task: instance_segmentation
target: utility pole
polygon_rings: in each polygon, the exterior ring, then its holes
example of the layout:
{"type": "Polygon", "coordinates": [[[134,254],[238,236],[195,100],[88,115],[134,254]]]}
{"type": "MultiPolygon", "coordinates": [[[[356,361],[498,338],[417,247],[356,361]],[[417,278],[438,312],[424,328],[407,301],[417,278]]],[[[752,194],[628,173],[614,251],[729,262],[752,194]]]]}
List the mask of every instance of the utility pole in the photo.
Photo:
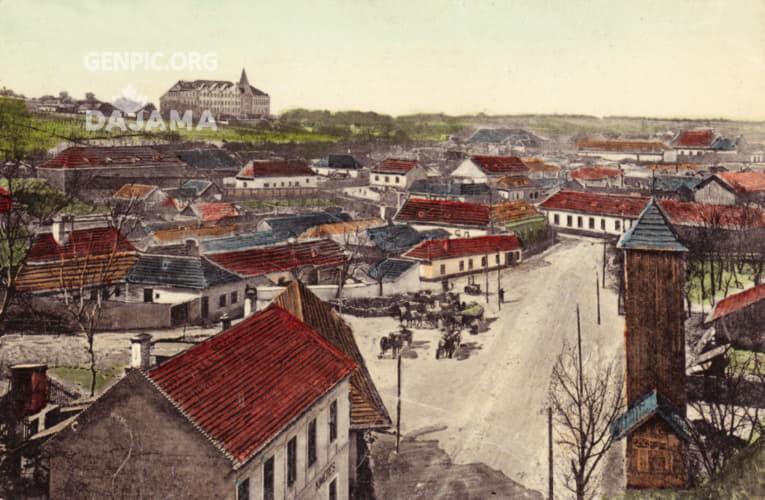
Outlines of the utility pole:
{"type": "Polygon", "coordinates": [[[607,240],[604,240],[603,243],[602,269],[602,286],[605,290],[606,282],[606,264],[607,256],[606,252],[607,240]]]}
{"type": "Polygon", "coordinates": [[[489,304],[489,262],[488,253],[484,256],[486,265],[485,268],[485,285],[486,291],[485,294],[487,307],[489,304]]]}
{"type": "Polygon", "coordinates": [[[549,483],[548,488],[549,491],[548,496],[548,500],[554,500],[554,463],[553,456],[552,413],[552,407],[550,406],[547,411],[548,423],[548,479],[549,483]]]}
{"type": "Polygon", "coordinates": [[[402,362],[402,358],[400,352],[399,352],[397,360],[397,421],[396,425],[397,429],[396,434],[396,453],[399,454],[400,448],[401,422],[401,392],[402,362]]]}
{"type": "Polygon", "coordinates": [[[596,270],[596,291],[597,313],[597,324],[600,325],[601,323],[600,299],[600,286],[599,277],[596,270]]]}
{"type": "Polygon", "coordinates": [[[495,258],[497,261],[497,285],[498,309],[502,310],[501,309],[501,304],[505,294],[501,292],[501,265],[500,252],[498,248],[495,258]]]}

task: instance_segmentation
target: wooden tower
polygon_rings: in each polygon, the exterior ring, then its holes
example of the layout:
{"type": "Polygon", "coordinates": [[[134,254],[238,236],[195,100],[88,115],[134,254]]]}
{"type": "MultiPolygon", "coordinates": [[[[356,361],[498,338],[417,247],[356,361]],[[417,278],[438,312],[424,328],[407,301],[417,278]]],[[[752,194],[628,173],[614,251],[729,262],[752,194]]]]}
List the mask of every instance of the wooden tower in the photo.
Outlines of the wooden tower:
{"type": "Polygon", "coordinates": [[[687,482],[687,469],[688,431],[685,419],[686,396],[685,389],[685,349],[683,312],[684,261],[687,250],[679,241],[659,204],[653,198],[644,209],[635,225],[620,239],[618,247],[624,251],[625,291],[624,305],[626,326],[625,335],[625,371],[627,410],[614,425],[612,430],[618,438],[626,436],[626,471],[628,488],[684,488],[687,482]]]}

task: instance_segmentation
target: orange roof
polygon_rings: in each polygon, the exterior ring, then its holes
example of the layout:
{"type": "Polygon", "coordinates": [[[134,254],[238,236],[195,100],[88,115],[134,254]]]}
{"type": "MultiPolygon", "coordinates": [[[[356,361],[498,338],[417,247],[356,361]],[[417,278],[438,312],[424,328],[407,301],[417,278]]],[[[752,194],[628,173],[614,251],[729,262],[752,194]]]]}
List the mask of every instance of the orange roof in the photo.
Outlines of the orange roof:
{"type": "Polygon", "coordinates": [[[530,186],[534,184],[528,177],[521,175],[507,175],[497,180],[497,184],[504,187],[519,187],[530,186]]]}
{"type": "Polygon", "coordinates": [[[198,225],[157,230],[153,232],[154,239],[160,242],[165,242],[179,240],[189,237],[198,237],[219,236],[231,233],[238,230],[238,225],[225,225],[203,226],[198,225]]]}
{"type": "Polygon", "coordinates": [[[582,168],[575,171],[570,176],[575,179],[586,180],[598,180],[622,176],[623,172],[619,169],[603,167],[589,167],[585,168],[582,168]]]}
{"type": "Polygon", "coordinates": [[[626,140],[607,140],[589,139],[585,138],[576,140],[576,146],[581,149],[588,149],[618,152],[658,152],[670,149],[663,143],[656,141],[626,140]]]}
{"type": "Polygon", "coordinates": [[[113,194],[113,198],[120,199],[137,199],[141,200],[144,199],[155,190],[158,186],[138,184],[125,184],[113,194]]]}
{"type": "Polygon", "coordinates": [[[91,285],[104,284],[110,284],[122,281],[136,262],[138,255],[134,252],[118,253],[67,259],[50,261],[41,263],[31,262],[25,265],[20,272],[16,285],[18,291],[45,291],[63,289],[77,289],[91,285]]]}
{"type": "Polygon", "coordinates": [[[298,237],[301,238],[312,238],[343,234],[360,232],[370,227],[376,227],[384,225],[384,221],[379,218],[371,218],[362,220],[333,223],[315,226],[308,229],[298,237]]]}
{"type": "Polygon", "coordinates": [[[522,160],[524,164],[528,167],[531,172],[556,172],[561,170],[559,166],[545,163],[544,160],[537,158],[523,158],[522,160]]]}
{"type": "Polygon", "coordinates": [[[203,203],[192,205],[192,209],[203,221],[216,221],[228,217],[236,217],[240,215],[237,209],[233,204],[226,202],[220,202],[218,203],[203,203]]]}
{"type": "Polygon", "coordinates": [[[717,176],[737,192],[754,192],[765,191],[765,173],[761,172],[723,172],[716,174],[717,176]]]}
{"type": "Polygon", "coordinates": [[[506,203],[496,204],[491,206],[491,214],[495,221],[500,223],[505,222],[510,222],[522,219],[536,215],[539,213],[536,207],[528,204],[524,201],[515,201],[506,203]]]}

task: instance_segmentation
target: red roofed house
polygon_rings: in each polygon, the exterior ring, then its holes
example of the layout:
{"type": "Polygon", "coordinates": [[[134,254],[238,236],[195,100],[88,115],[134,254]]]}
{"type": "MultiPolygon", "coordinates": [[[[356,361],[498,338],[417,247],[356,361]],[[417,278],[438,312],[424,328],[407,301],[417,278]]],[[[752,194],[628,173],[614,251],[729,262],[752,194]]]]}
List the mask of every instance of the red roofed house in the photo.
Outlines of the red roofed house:
{"type": "Polygon", "coordinates": [[[386,188],[408,189],[416,180],[427,178],[425,169],[420,164],[417,160],[387,159],[371,169],[370,180],[370,186],[376,186],[386,188]]]}
{"type": "Polygon", "coordinates": [[[761,205],[765,204],[765,172],[753,171],[749,172],[724,172],[713,175],[701,182],[696,188],[693,199],[698,202],[722,205],[741,205],[755,203],[761,205]]]}
{"type": "Polygon", "coordinates": [[[224,179],[224,185],[232,186],[236,189],[266,189],[317,188],[319,176],[304,162],[291,160],[252,160],[233,178],[224,179]]]}
{"type": "Polygon", "coordinates": [[[738,140],[733,140],[720,136],[710,129],[698,129],[696,130],[687,130],[680,133],[674,140],[672,144],[674,148],[677,152],[678,156],[696,156],[708,154],[737,154],[738,140]]]}
{"type": "Polygon", "coordinates": [[[341,246],[333,240],[325,239],[316,240],[300,240],[296,242],[264,247],[258,247],[241,250],[207,254],[207,257],[225,269],[250,278],[265,277],[272,282],[276,283],[293,281],[293,272],[306,284],[338,283],[340,267],[345,261],[346,257],[341,246]]]}
{"type": "Polygon", "coordinates": [[[541,203],[538,207],[546,214],[548,224],[561,231],[606,236],[618,236],[630,228],[648,202],[648,198],[641,196],[618,195],[569,191],[560,191],[541,203]]]}
{"type": "Polygon", "coordinates": [[[604,167],[585,167],[577,170],[571,173],[571,178],[585,188],[619,187],[623,186],[624,173],[621,169],[604,167]]]}
{"type": "Polygon", "coordinates": [[[735,347],[748,350],[754,350],[765,353],[765,333],[761,327],[765,322],[765,284],[761,284],[730,295],[717,302],[714,308],[706,318],[706,323],[714,325],[718,339],[730,343],[735,347]]]}
{"type": "Polygon", "coordinates": [[[272,305],[245,320],[149,370],[133,369],[43,446],[50,465],[50,498],[174,498],[271,499],[348,498],[349,448],[349,378],[355,367],[354,362],[304,323],[278,305],[272,305]]]}
{"type": "Polygon", "coordinates": [[[214,202],[212,203],[198,203],[187,206],[181,213],[183,215],[193,216],[203,221],[208,222],[218,221],[224,219],[232,219],[240,216],[239,209],[234,204],[227,202],[214,202]]]}
{"type": "Polygon", "coordinates": [[[464,237],[486,235],[490,225],[490,208],[486,205],[438,200],[429,200],[418,198],[409,198],[395,216],[395,221],[408,224],[418,230],[443,229],[449,232],[453,237],[464,237]]]}
{"type": "Polygon", "coordinates": [[[472,182],[488,182],[509,175],[528,175],[531,171],[520,158],[512,156],[472,156],[461,163],[451,174],[452,177],[458,178],[472,182]]]}
{"type": "Polygon", "coordinates": [[[495,269],[512,265],[522,260],[522,249],[519,240],[513,235],[497,235],[468,238],[464,238],[437,240],[426,240],[404,254],[404,258],[420,261],[420,275],[422,280],[441,280],[452,277],[476,273],[485,272],[489,269],[495,269]]]}
{"type": "Polygon", "coordinates": [[[67,194],[80,189],[102,189],[107,188],[116,189],[128,182],[134,182],[141,179],[151,179],[153,183],[165,187],[176,186],[181,179],[189,178],[191,167],[174,154],[162,153],[154,148],[146,146],[123,146],[101,147],[89,146],[85,147],[77,146],[68,148],[37,167],[37,175],[53,186],[67,194]]]}
{"type": "Polygon", "coordinates": [[[674,162],[676,159],[675,151],[670,148],[662,142],[655,141],[633,140],[605,140],[585,138],[576,139],[576,146],[579,154],[583,156],[597,157],[615,161],[620,161],[629,159],[641,162],[649,161],[656,162],[674,162]]]}

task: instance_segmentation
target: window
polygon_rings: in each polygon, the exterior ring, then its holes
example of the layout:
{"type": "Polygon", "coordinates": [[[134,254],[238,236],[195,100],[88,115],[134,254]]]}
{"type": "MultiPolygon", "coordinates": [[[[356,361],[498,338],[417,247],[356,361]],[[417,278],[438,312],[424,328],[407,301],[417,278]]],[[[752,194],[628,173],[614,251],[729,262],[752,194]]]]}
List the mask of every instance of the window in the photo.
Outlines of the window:
{"type": "Polygon", "coordinates": [[[272,456],[264,463],[263,470],[263,500],[274,500],[274,457],[272,456]]]}
{"type": "MultiPolygon", "coordinates": [[[[244,181],[246,182],[243,182],[243,187],[246,188],[248,187],[248,182],[244,181]]],[[[267,185],[266,186],[267,188],[267,185]]]]}
{"type": "Polygon", "coordinates": [[[230,295],[230,303],[232,304],[236,304],[238,301],[238,296],[237,291],[233,291],[230,295]]]}
{"type": "Polygon", "coordinates": [[[329,410],[329,441],[332,442],[337,438],[337,401],[333,401],[330,405],[329,410]]]}
{"type": "Polygon", "coordinates": [[[115,297],[119,297],[121,293],[121,291],[119,287],[115,287],[114,291],[114,295],[115,297]]]}
{"type": "Polygon", "coordinates": [[[487,265],[487,257],[485,256],[481,258],[481,265],[482,267],[486,267],[487,265]]]}
{"type": "MultiPolygon", "coordinates": [[[[264,183],[264,188],[267,188],[271,185],[268,183],[264,183]]],[[[246,182],[245,184],[245,188],[247,186],[246,182]]]]}
{"type": "Polygon", "coordinates": [[[226,305],[226,295],[224,294],[219,296],[219,307],[225,307],[226,305]]]}
{"type": "Polygon", "coordinates": [[[153,289],[147,288],[145,288],[143,294],[143,301],[147,303],[149,303],[153,302],[153,289]]]}
{"type": "Polygon", "coordinates": [[[570,227],[572,226],[572,216],[570,215],[568,216],[567,217],[567,226],[570,227]]]}
{"type": "Polygon", "coordinates": [[[379,181],[380,179],[379,175],[375,175],[375,181],[379,181]]]}
{"type": "Polygon", "coordinates": [[[559,225],[560,223],[560,221],[559,214],[554,214],[553,218],[553,222],[555,225],[559,225]]]}
{"type": "Polygon", "coordinates": [[[385,176],[385,182],[388,183],[389,183],[390,179],[389,180],[389,176],[385,176]]]}
{"type": "Polygon", "coordinates": [[[309,422],[308,428],[307,445],[307,458],[309,466],[313,465],[316,461],[317,457],[316,444],[316,419],[314,419],[309,422]]]}
{"type": "Polygon", "coordinates": [[[578,216],[577,219],[577,226],[578,228],[582,228],[583,226],[583,220],[582,216],[578,216]]]}
{"type": "Polygon", "coordinates": [[[395,176],[394,179],[395,179],[395,183],[400,183],[400,178],[397,176],[395,176]]]}
{"type": "Polygon", "coordinates": [[[601,226],[600,224],[601,230],[605,231],[606,229],[606,221],[603,217],[601,220],[601,226]]]}
{"type": "Polygon", "coordinates": [[[595,229],[595,219],[592,217],[590,217],[588,222],[589,224],[589,229],[595,229]]]}
{"type": "Polygon", "coordinates": [[[334,479],[330,482],[329,487],[329,500],[337,500],[337,488],[336,479],[334,479]]]}
{"type": "Polygon", "coordinates": [[[445,264],[441,264],[440,267],[440,273],[441,275],[445,274],[446,271],[445,264]]]}
{"type": "Polygon", "coordinates": [[[245,478],[245,479],[238,481],[237,486],[237,497],[236,495],[237,500],[249,500],[249,478],[245,478]]]}
{"type": "Polygon", "coordinates": [[[617,220],[615,221],[614,222],[614,227],[615,231],[620,231],[621,229],[621,222],[617,220]]]}
{"type": "Polygon", "coordinates": [[[460,261],[459,266],[459,270],[462,271],[464,270],[464,261],[460,261]]]}
{"type": "Polygon", "coordinates": [[[287,483],[290,487],[295,484],[297,473],[297,437],[294,437],[288,441],[287,448],[287,483]]]}
{"type": "Polygon", "coordinates": [[[473,269],[473,259],[471,258],[472,259],[468,259],[468,269],[473,269]]]}
{"type": "Polygon", "coordinates": [[[496,264],[499,264],[500,262],[500,255],[498,254],[496,255],[495,256],[495,260],[496,264]]]}

